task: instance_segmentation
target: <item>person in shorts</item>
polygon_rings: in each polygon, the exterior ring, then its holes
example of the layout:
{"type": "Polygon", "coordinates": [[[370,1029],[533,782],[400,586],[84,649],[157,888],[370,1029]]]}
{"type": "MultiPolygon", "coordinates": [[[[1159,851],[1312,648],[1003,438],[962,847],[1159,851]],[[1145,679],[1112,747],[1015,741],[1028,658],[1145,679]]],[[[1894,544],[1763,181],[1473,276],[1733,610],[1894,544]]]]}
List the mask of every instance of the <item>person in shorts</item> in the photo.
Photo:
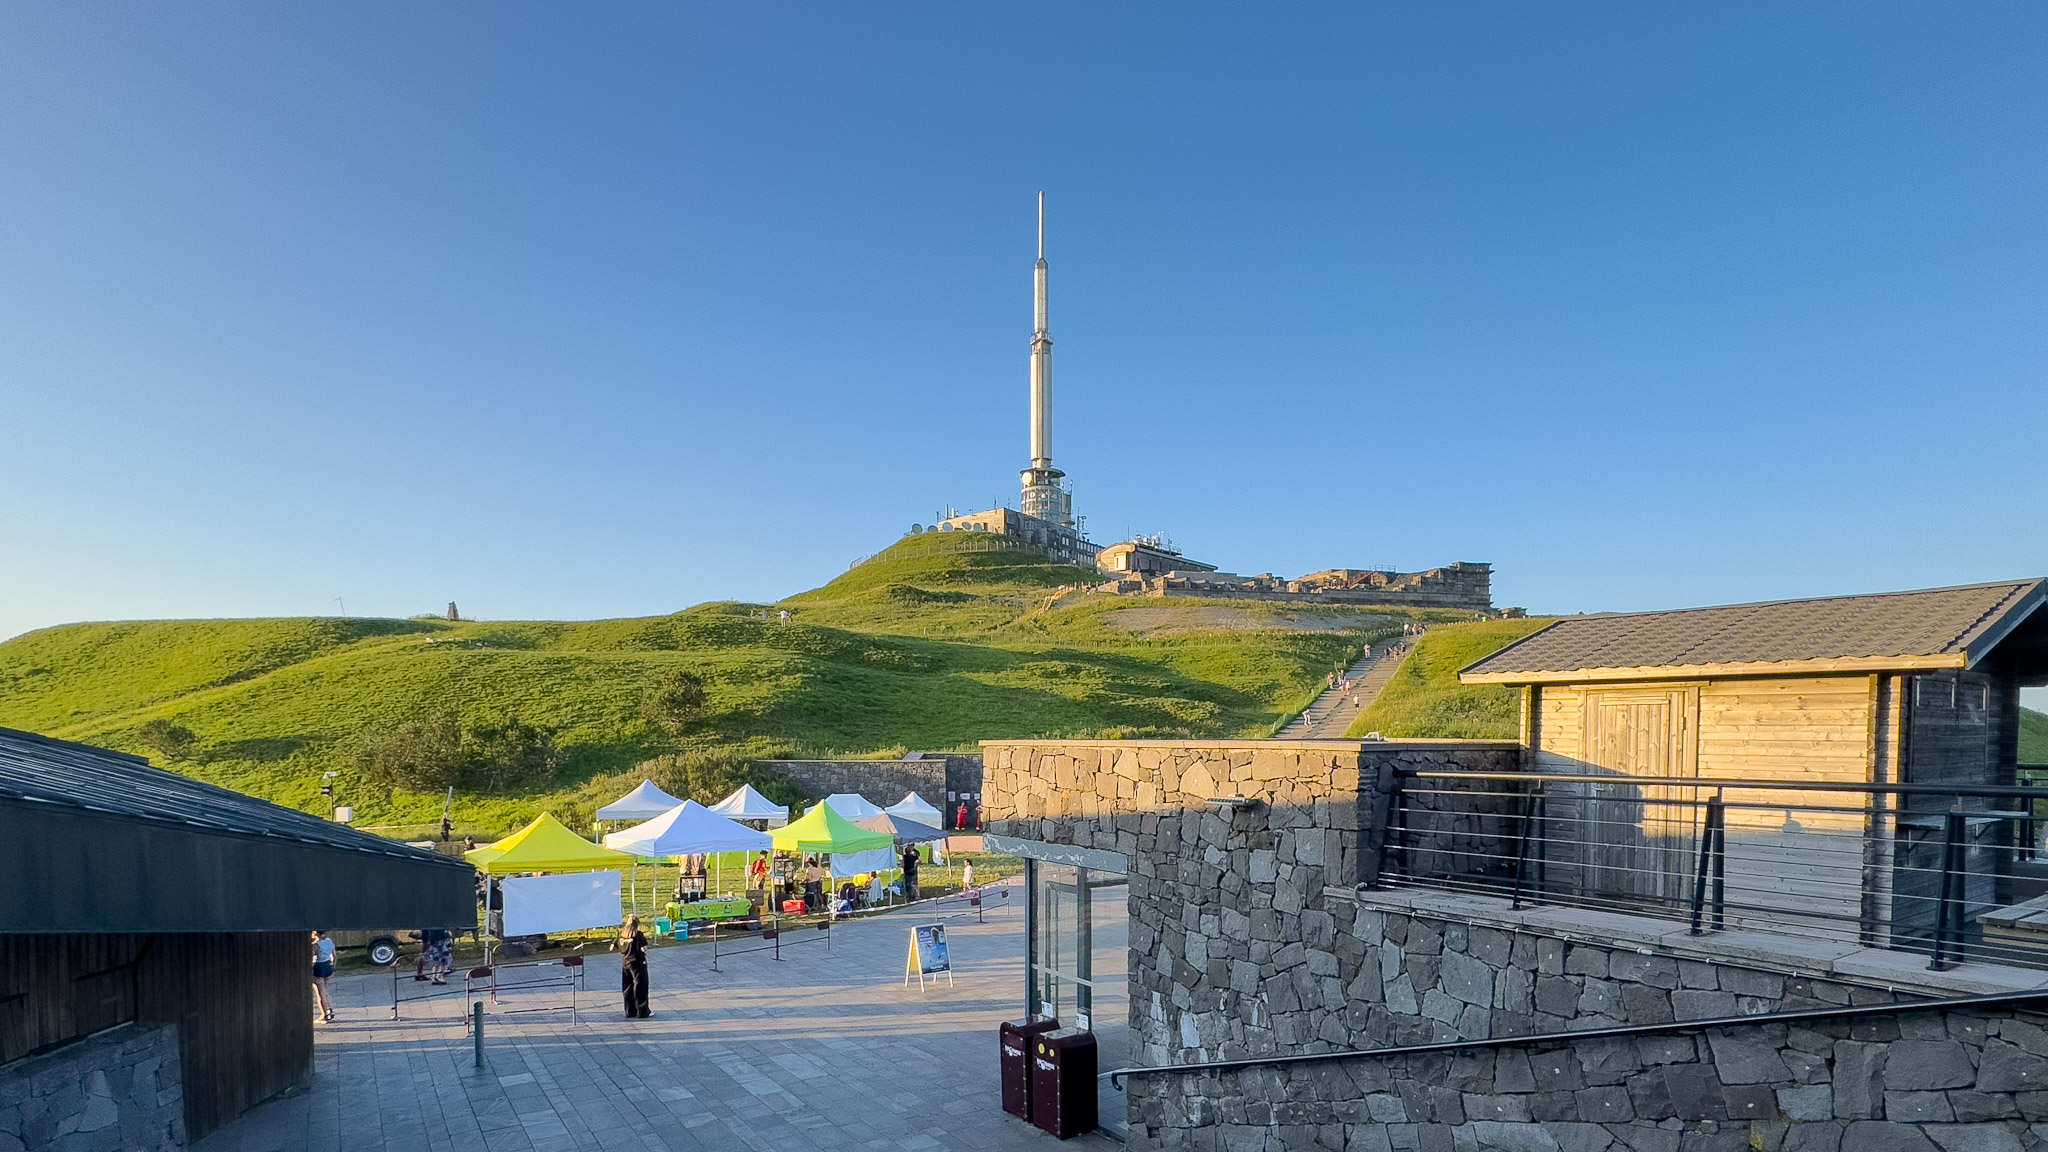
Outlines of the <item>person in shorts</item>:
{"type": "Polygon", "coordinates": [[[316,930],[311,933],[313,948],[312,985],[320,1015],[320,1022],[333,1022],[335,1017],[329,993],[329,982],[334,970],[335,945],[324,930],[316,930]]]}

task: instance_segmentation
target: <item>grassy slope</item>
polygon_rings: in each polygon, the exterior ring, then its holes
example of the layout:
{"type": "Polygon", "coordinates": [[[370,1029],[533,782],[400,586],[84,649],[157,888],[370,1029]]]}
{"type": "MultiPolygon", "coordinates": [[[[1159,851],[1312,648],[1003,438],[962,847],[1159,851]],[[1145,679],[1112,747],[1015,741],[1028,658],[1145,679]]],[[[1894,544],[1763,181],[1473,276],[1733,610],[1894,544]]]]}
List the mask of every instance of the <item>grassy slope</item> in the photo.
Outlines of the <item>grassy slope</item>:
{"type": "MultiPolygon", "coordinates": [[[[319,774],[349,768],[362,733],[444,706],[478,719],[509,712],[557,728],[570,757],[555,787],[539,795],[457,798],[457,826],[493,834],[547,809],[574,823],[633,783],[636,762],[682,747],[761,755],[881,754],[894,750],[971,748],[978,739],[1052,735],[1142,734],[1216,736],[1257,734],[1312,695],[1324,671],[1399,628],[1403,616],[1333,634],[1267,629],[1143,635],[1116,629],[1103,618],[1131,601],[1078,593],[1046,608],[1049,591],[1093,576],[1020,553],[955,553],[945,536],[911,537],[822,588],[784,602],[796,620],[783,626],[762,606],[711,604],[666,617],[569,623],[278,619],[84,624],[41,630],[0,645],[0,724],[140,752],[136,729],[159,716],[193,728],[206,751],[180,771],[307,810],[324,810],[319,774]],[[706,679],[712,712],[679,743],[638,718],[638,704],[649,686],[681,669],[706,679]]],[[[344,777],[339,801],[356,806],[360,825],[426,824],[439,816],[440,798],[382,791],[344,777]]]]}
{"type": "Polygon", "coordinates": [[[1375,730],[1388,737],[1517,739],[1519,688],[1499,685],[1463,685],[1457,681],[1458,670],[1551,622],[1546,618],[1435,625],[1421,638],[1379,696],[1356,720],[1346,735],[1354,738],[1375,730]]]}
{"type": "Polygon", "coordinates": [[[2018,763],[2025,765],[2039,765],[2048,766],[2048,714],[2022,708],[2020,716],[2019,746],[2018,763]]]}

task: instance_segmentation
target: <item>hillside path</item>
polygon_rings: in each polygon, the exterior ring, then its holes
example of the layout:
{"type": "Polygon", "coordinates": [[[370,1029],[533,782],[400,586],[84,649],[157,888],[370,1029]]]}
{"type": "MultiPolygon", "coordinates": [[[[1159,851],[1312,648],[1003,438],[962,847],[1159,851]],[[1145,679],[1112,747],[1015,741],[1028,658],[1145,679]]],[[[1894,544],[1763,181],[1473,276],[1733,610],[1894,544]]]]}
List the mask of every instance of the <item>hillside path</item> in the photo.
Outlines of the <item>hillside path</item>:
{"type": "Polygon", "coordinates": [[[1371,655],[1363,657],[1346,672],[1344,678],[1353,682],[1350,692],[1343,691],[1342,682],[1328,689],[1274,738],[1279,739],[1339,739],[1363,710],[1370,705],[1391,678],[1410,649],[1410,642],[1404,641],[1376,646],[1371,655]]]}

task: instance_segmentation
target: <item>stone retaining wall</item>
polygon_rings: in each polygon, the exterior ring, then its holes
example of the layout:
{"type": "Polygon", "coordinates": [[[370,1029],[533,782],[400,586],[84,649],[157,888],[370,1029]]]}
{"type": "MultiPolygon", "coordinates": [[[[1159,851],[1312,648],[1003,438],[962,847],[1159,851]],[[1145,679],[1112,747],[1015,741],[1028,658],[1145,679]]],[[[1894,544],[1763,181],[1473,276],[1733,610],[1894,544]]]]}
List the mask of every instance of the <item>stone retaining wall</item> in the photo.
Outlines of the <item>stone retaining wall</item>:
{"type": "Polygon", "coordinates": [[[128,1025],[116,1027],[56,1050],[0,1067],[0,1149],[62,1148],[70,1152],[162,1152],[185,1148],[184,1105],[177,1028],[172,1025],[128,1025]]]}
{"type": "MultiPolygon", "coordinates": [[[[1442,1150],[1498,1148],[1678,1152],[1682,1149],[1967,1152],[2048,1148],[2048,1016],[2010,1011],[1941,1011],[1800,1024],[1763,1024],[1685,1033],[1290,1066],[1216,1075],[1149,1076],[1132,1085],[1131,1148],[1442,1150]]],[[[1701,936],[1694,956],[1673,955],[1628,939],[1597,940],[1602,914],[1551,910],[1549,921],[1580,928],[1576,939],[1474,922],[1476,918],[1379,909],[1368,894],[1327,939],[1285,946],[1228,991],[1186,981],[1169,993],[1199,1017],[1229,1021],[1271,1014],[1279,1052],[1373,1048],[1870,1003],[2039,985],[2042,974],[1968,966],[1912,992],[1862,979],[1787,971],[1816,961],[1792,941],[1773,959],[1774,938],[1757,933],[1701,936]]],[[[1146,1062],[1184,1063],[1265,1053],[1228,1043],[1146,1062]]]]}
{"type": "MultiPolygon", "coordinates": [[[[926,755],[915,759],[873,760],[766,760],[757,762],[819,799],[837,793],[860,794],[882,808],[900,801],[906,792],[913,792],[944,814],[948,828],[953,826],[957,801],[949,802],[948,794],[974,794],[982,792],[982,756],[973,754],[926,755]]],[[[975,815],[970,801],[970,819],[975,815]]]]}

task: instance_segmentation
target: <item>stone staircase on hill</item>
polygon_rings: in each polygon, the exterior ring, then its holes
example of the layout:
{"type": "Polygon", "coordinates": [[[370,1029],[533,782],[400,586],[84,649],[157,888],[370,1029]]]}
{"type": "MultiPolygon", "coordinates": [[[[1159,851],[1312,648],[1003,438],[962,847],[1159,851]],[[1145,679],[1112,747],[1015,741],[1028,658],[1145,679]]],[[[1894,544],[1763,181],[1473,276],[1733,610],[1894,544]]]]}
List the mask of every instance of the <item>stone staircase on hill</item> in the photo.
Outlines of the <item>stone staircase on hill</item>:
{"type": "Polygon", "coordinates": [[[1391,678],[1410,649],[1410,643],[1405,642],[1374,647],[1372,655],[1363,657],[1346,672],[1345,677],[1353,682],[1350,692],[1343,691],[1341,683],[1325,691],[1304,711],[1273,737],[1277,739],[1340,739],[1358,715],[1370,705],[1391,678]]]}

